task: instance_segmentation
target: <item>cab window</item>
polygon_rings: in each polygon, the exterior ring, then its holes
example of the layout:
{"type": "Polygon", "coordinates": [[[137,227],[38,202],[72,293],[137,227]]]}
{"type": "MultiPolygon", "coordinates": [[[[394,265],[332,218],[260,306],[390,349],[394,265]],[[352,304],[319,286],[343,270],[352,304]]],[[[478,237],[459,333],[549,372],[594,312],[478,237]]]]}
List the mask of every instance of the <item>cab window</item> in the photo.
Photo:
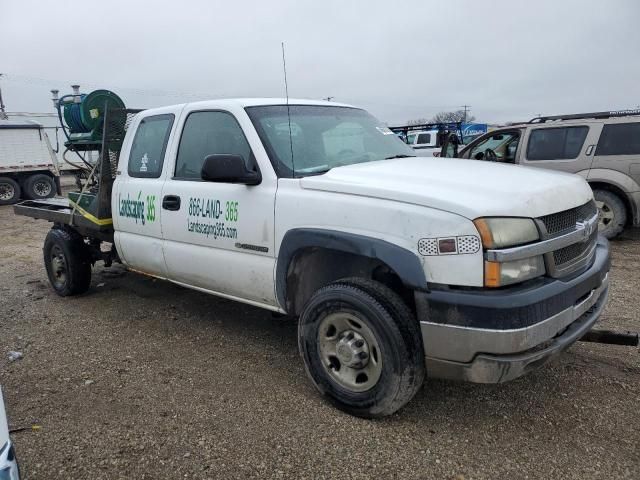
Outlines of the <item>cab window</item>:
{"type": "Polygon", "coordinates": [[[142,119],[138,126],[131,149],[128,164],[128,173],[130,177],[147,178],[158,178],[161,172],[168,140],[174,118],[174,114],[165,114],[161,115],[151,116],[142,119]]]}
{"type": "Polygon", "coordinates": [[[241,128],[231,113],[220,111],[201,111],[190,113],[184,125],[177,154],[174,178],[189,180],[200,180],[202,167],[205,157],[214,154],[234,154],[242,156],[249,169],[253,161],[251,149],[241,128]]]}
{"type": "Polygon", "coordinates": [[[417,144],[430,144],[431,142],[431,135],[426,133],[422,133],[424,134],[419,134],[418,137],[417,144]]]}

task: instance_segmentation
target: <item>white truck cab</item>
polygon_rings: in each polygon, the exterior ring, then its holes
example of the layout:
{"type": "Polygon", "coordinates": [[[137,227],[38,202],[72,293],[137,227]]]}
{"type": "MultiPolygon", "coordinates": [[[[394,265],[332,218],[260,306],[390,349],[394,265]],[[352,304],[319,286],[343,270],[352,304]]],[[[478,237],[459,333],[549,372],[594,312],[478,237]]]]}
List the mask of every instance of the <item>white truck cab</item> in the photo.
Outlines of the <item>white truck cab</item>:
{"type": "MultiPolygon", "coordinates": [[[[340,408],[357,416],[374,417],[392,414],[412,398],[427,376],[482,382],[503,382],[517,377],[557,355],[591,329],[605,306],[608,290],[609,244],[597,234],[597,213],[590,187],[577,175],[458,159],[420,158],[389,129],[363,110],[342,104],[306,100],[240,99],[201,102],[147,110],[137,114],[124,139],[111,198],[113,257],[134,270],[198,290],[299,317],[299,347],[309,376],[319,391],[340,408]]],[[[57,222],[44,244],[45,263],[52,285],[61,296],[80,293],[89,289],[91,264],[106,255],[95,250],[100,241],[81,241],[91,234],[57,222]]]]}
{"type": "Polygon", "coordinates": [[[406,141],[407,144],[416,151],[416,155],[421,156],[434,156],[433,153],[439,152],[440,146],[438,140],[439,130],[427,130],[425,131],[413,131],[407,134],[406,141]]]}

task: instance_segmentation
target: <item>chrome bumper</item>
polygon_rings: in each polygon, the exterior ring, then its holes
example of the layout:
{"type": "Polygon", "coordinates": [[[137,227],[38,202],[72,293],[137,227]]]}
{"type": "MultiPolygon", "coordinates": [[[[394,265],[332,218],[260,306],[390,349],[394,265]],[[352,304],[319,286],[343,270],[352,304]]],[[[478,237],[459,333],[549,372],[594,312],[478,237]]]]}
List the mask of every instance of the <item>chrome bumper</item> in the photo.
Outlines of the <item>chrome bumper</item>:
{"type": "Polygon", "coordinates": [[[571,280],[565,282],[557,281],[526,291],[516,291],[487,299],[480,295],[442,293],[424,294],[423,303],[418,302],[418,311],[425,353],[427,376],[463,380],[481,383],[498,383],[514,379],[543,364],[567,348],[592,328],[607,303],[609,282],[609,260],[608,243],[602,240],[598,245],[595,261],[589,269],[571,280]],[[516,328],[504,327],[512,321],[516,328]],[[536,301],[528,304],[527,299],[536,298],[536,301]],[[540,293],[546,289],[552,293],[540,293]],[[559,302],[564,302],[562,309],[559,302]]]}

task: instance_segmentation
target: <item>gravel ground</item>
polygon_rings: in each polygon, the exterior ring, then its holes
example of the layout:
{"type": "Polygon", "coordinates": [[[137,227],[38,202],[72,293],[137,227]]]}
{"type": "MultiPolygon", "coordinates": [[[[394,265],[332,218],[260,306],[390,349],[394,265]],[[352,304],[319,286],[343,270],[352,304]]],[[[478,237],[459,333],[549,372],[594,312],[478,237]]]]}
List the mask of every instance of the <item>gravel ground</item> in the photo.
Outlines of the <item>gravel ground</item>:
{"type": "MultiPolygon", "coordinates": [[[[49,226],[46,222],[14,216],[11,207],[0,207],[0,376],[12,428],[30,427],[13,435],[25,479],[300,478],[436,478],[453,479],[570,478],[640,478],[640,355],[636,348],[578,343],[552,365],[505,385],[479,385],[429,380],[411,403],[394,416],[378,421],[357,420],[334,409],[318,396],[307,379],[297,351],[295,323],[256,309],[127,272],[119,267],[95,267],[91,291],[79,298],[59,299],[48,286],[41,256],[42,243],[49,226]],[[7,358],[9,350],[20,350],[25,358],[10,363],[7,358]]],[[[640,330],[640,233],[634,229],[612,244],[613,260],[611,298],[600,326],[620,330],[640,330]]]]}

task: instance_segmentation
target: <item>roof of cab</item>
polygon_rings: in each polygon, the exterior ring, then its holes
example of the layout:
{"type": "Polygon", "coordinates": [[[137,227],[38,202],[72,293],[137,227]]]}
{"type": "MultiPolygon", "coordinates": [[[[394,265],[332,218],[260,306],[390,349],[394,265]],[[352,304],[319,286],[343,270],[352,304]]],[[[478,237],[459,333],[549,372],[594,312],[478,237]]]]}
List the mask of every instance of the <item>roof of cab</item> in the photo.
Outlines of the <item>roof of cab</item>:
{"type": "MultiPolygon", "coordinates": [[[[156,112],[167,111],[169,108],[174,110],[177,108],[181,109],[187,106],[191,107],[210,108],[230,107],[242,108],[255,106],[282,105],[287,105],[287,98],[228,98],[226,99],[215,99],[168,106],[158,107],[145,110],[145,116],[156,112]]],[[[288,105],[306,105],[319,106],[342,107],[357,108],[350,105],[337,102],[331,102],[322,100],[304,99],[295,99],[289,98],[288,105]]]]}

